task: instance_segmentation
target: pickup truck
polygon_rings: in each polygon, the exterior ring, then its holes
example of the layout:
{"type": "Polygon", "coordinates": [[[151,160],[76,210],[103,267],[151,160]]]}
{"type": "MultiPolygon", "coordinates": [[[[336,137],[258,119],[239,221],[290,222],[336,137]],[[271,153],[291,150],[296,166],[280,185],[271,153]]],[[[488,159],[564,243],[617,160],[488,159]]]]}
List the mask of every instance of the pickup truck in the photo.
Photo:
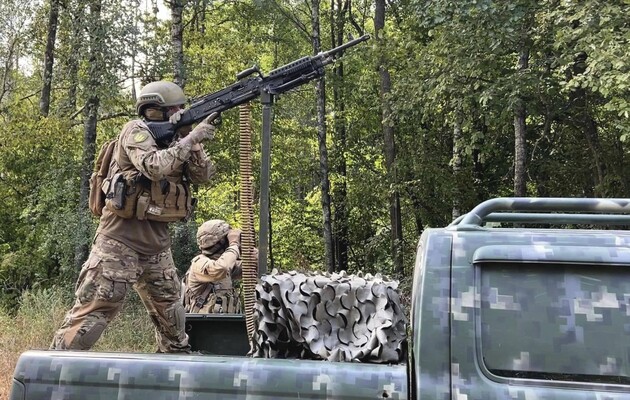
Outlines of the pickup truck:
{"type": "Polygon", "coordinates": [[[241,355],[185,355],[101,353],[69,351],[26,351],[16,365],[10,400],[61,399],[370,399],[471,400],[475,399],[536,400],[613,400],[630,398],[630,232],[612,227],[630,225],[630,199],[542,198],[495,198],[482,203],[446,227],[425,230],[418,241],[413,281],[410,334],[407,338],[409,353],[400,363],[380,364],[248,357],[241,355]]]}

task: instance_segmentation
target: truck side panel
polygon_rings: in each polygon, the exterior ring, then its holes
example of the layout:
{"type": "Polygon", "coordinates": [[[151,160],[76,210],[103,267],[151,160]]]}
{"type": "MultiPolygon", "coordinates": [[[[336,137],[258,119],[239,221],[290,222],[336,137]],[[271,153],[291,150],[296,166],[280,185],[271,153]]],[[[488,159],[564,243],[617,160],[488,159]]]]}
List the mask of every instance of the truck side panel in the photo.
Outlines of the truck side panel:
{"type": "Polygon", "coordinates": [[[14,375],[14,389],[10,400],[23,400],[25,395],[29,400],[76,399],[160,400],[165,399],[336,399],[407,399],[406,365],[387,365],[298,360],[261,359],[196,355],[182,355],[102,353],[71,351],[28,351],[20,357],[14,375]]]}

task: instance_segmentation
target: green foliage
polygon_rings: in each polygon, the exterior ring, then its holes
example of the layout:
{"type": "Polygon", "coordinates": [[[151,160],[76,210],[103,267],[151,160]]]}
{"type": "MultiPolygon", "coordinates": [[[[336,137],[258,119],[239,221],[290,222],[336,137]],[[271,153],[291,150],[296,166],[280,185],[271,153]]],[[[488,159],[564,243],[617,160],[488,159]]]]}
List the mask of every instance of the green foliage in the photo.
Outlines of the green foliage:
{"type": "MultiPolygon", "coordinates": [[[[514,104],[522,100],[526,104],[527,192],[534,196],[630,196],[628,141],[630,137],[630,55],[627,1],[588,1],[524,0],[501,2],[487,0],[389,2],[381,49],[375,39],[347,52],[342,60],[327,68],[327,149],[333,213],[346,210],[350,270],[392,273],[389,199],[394,190],[401,195],[405,271],[411,272],[417,238],[424,228],[449,224],[455,204],[462,213],[491,197],[512,195],[514,168],[514,104]],[[382,125],[393,126],[396,144],[395,183],[390,185],[384,159],[382,125]],[[382,122],[378,60],[382,60],[392,76],[391,116],[382,122]],[[527,68],[519,69],[519,57],[527,53],[527,68]],[[333,68],[343,66],[343,80],[334,75],[333,68]]],[[[78,207],[83,141],[83,108],[88,97],[97,94],[100,100],[97,145],[114,136],[133,114],[133,85],[173,76],[170,22],[132,0],[104,0],[99,24],[90,24],[89,4],[82,0],[69,0],[62,7],[57,35],[50,117],[39,116],[43,53],[48,29],[48,3],[7,1],[0,9],[0,69],[0,117],[4,126],[0,139],[0,306],[15,313],[23,290],[47,290],[56,280],[71,283],[78,273],[74,267],[75,249],[92,241],[96,220],[78,207]],[[93,54],[105,66],[97,74],[99,86],[88,80],[93,54]],[[88,33],[98,27],[101,49],[91,54],[88,33]]],[[[186,2],[184,13],[185,94],[193,98],[234,83],[237,73],[257,63],[264,73],[312,52],[309,2],[265,1],[252,2],[186,2]]],[[[320,165],[314,85],[306,85],[276,99],[272,133],[271,205],[273,265],[283,269],[322,269],[324,262],[320,165]]],[[[172,225],[173,257],[182,273],[197,250],[194,237],[197,225],[210,218],[221,218],[240,228],[239,125],[237,109],[225,113],[215,140],[205,146],[218,171],[210,184],[194,188],[199,201],[194,221],[172,225]]],[[[354,1],[343,33],[372,32],[372,2],[354,1]]],[[[255,101],[252,114],[255,214],[259,208],[261,107],[255,101]]],[[[324,3],[320,12],[322,48],[329,48],[336,4],[324,3]]],[[[336,236],[341,230],[338,221],[332,220],[336,236]]]]}
{"type": "Polygon", "coordinates": [[[13,306],[22,290],[39,285],[47,286],[60,277],[71,265],[74,245],[77,239],[74,235],[78,226],[85,225],[77,213],[77,191],[78,187],[76,153],[79,143],[77,137],[67,123],[54,117],[48,118],[26,117],[37,112],[25,102],[16,102],[6,124],[7,129],[0,134],[3,145],[0,149],[0,170],[2,174],[0,181],[1,202],[0,216],[5,222],[0,230],[2,245],[0,280],[4,288],[0,300],[5,306],[13,306]]]}
{"type": "Polygon", "coordinates": [[[186,273],[193,258],[200,253],[199,249],[196,242],[196,234],[198,225],[193,221],[175,223],[170,226],[172,241],[172,252],[174,263],[181,276],[186,273]]]}
{"type": "Polygon", "coordinates": [[[311,193],[306,195],[302,201],[273,202],[271,206],[274,211],[271,220],[273,236],[273,255],[274,267],[284,271],[296,270],[301,271],[320,270],[323,263],[324,251],[321,230],[321,209],[319,193],[315,190],[311,193]]]}
{"type": "MultiPolygon", "coordinates": [[[[627,73],[627,31],[622,2],[598,2],[580,3],[529,0],[514,2],[467,1],[455,3],[443,1],[409,3],[418,14],[408,16],[400,28],[414,33],[409,38],[393,39],[399,74],[394,105],[397,119],[406,126],[422,126],[420,146],[403,138],[403,149],[423,149],[435,139],[449,142],[457,120],[463,130],[463,173],[454,181],[449,177],[452,164],[444,165],[444,157],[451,158],[452,148],[445,146],[437,153],[432,150],[423,156],[443,154],[436,162],[414,163],[402,171],[414,187],[442,188],[439,198],[444,200],[446,193],[461,193],[464,211],[487,197],[512,194],[513,101],[519,97],[526,102],[527,114],[528,177],[534,184],[529,185],[530,195],[555,196],[593,195],[593,176],[596,160],[603,160],[602,152],[610,154],[617,161],[607,161],[606,171],[614,170],[624,174],[616,165],[624,165],[620,140],[625,139],[627,119],[620,119],[624,102],[605,98],[611,93],[618,93],[619,82],[611,76],[624,80],[627,73]],[[586,140],[585,118],[596,122],[599,135],[596,142],[586,140]],[[575,57],[581,50],[588,53],[584,73],[576,74],[575,57]],[[528,68],[522,72],[517,69],[517,60],[524,48],[528,51],[528,68]],[[425,181],[441,173],[430,168],[445,166],[439,182],[451,181],[451,185],[425,181]],[[599,91],[601,76],[607,76],[608,89],[599,91]]],[[[627,185],[617,186],[601,183],[598,192],[625,196],[627,185]]],[[[413,196],[421,204],[436,204],[421,194],[413,196]]],[[[410,157],[401,154],[401,160],[412,161],[410,157]]],[[[625,177],[614,181],[625,182],[625,177]]]]}

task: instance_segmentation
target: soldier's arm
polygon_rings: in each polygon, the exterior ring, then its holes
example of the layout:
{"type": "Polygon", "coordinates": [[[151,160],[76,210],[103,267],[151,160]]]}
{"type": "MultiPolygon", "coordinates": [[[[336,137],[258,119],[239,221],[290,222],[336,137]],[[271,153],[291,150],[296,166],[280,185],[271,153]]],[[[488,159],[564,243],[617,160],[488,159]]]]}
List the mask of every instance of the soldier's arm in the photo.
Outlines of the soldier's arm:
{"type": "Polygon", "coordinates": [[[164,178],[170,175],[179,168],[190,158],[191,150],[191,146],[178,142],[171,147],[164,149],[160,149],[155,142],[148,130],[139,127],[130,131],[122,140],[123,146],[134,166],[144,175],[151,180],[156,181],[164,178]]]}
{"type": "MultiPolygon", "coordinates": [[[[242,279],[242,260],[240,257],[231,272],[231,278],[234,279],[242,279]]],[[[252,253],[252,256],[255,261],[256,265],[257,268],[258,264],[258,260],[259,252],[257,248],[253,248],[251,249],[252,253]]]]}
{"type": "Polygon", "coordinates": [[[190,158],[188,161],[188,177],[192,183],[205,183],[215,174],[216,168],[208,157],[202,145],[200,143],[196,149],[194,145],[190,153],[190,158]]]}
{"type": "Polygon", "coordinates": [[[219,259],[216,260],[212,260],[204,256],[197,257],[193,262],[191,266],[191,272],[195,273],[195,277],[202,282],[216,282],[230,276],[237,262],[239,255],[239,249],[235,246],[229,246],[219,259]]]}

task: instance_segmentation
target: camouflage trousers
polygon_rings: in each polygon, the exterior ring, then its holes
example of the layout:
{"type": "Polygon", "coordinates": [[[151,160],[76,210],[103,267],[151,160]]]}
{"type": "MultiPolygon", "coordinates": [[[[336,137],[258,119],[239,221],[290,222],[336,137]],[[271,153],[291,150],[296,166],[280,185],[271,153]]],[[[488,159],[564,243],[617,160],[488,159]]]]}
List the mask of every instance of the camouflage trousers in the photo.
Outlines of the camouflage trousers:
{"type": "Polygon", "coordinates": [[[170,248],[156,255],[143,255],[138,253],[120,242],[99,235],[95,240],[88,259],[83,266],[76,284],[75,297],[75,304],[67,314],[62,325],[53,338],[50,349],[67,349],[88,350],[94,345],[110,322],[114,319],[121,309],[128,290],[133,287],[139,295],[155,327],[158,352],[190,352],[190,348],[185,330],[185,312],[180,299],[181,284],[178,278],[170,248]]]}

